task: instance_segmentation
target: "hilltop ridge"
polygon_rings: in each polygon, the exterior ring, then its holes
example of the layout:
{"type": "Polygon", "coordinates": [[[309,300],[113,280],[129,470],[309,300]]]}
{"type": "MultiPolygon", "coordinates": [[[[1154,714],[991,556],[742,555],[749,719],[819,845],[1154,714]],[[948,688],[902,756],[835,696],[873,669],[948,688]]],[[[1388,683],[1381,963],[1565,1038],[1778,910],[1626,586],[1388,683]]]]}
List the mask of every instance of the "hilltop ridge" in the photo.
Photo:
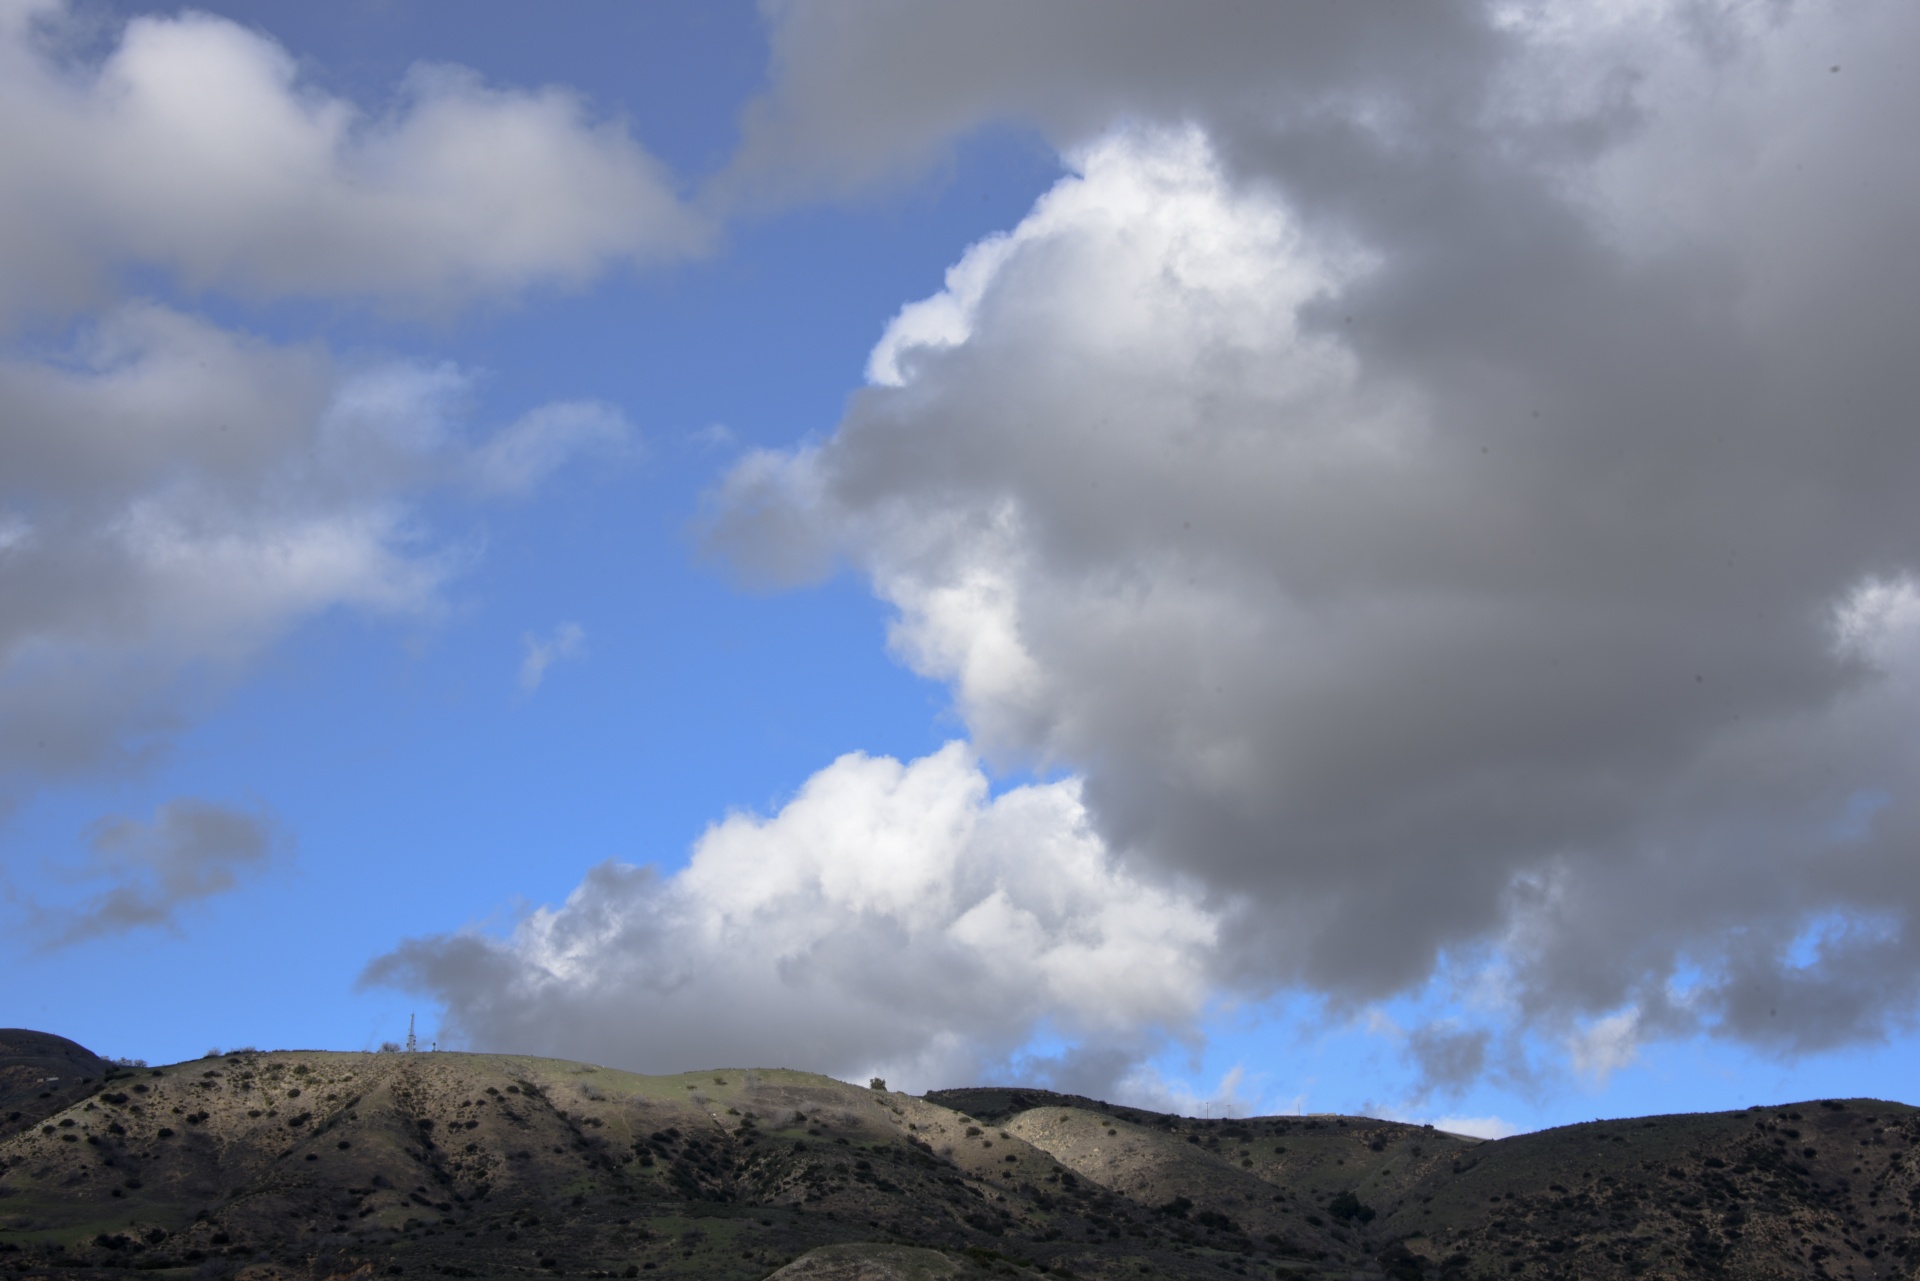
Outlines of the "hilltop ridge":
{"type": "MultiPolygon", "coordinates": [[[[650,1076],[559,1060],[498,1054],[248,1051],[156,1068],[125,1069],[94,1058],[99,1073],[0,1139],[0,1267],[21,1276],[116,1277],[129,1268],[182,1277],[655,1276],[692,1278],[977,1276],[1506,1278],[1511,1277],[1911,1277],[1920,1257],[1911,1219],[1920,1209],[1920,1112],[1877,1100],[1830,1100],[1746,1111],[1589,1123],[1489,1142],[1364,1116],[1191,1119],[1015,1086],[944,1090],[920,1098],[795,1071],[755,1068],[650,1076]]],[[[43,1058],[53,1040],[17,1043],[43,1058]]]]}

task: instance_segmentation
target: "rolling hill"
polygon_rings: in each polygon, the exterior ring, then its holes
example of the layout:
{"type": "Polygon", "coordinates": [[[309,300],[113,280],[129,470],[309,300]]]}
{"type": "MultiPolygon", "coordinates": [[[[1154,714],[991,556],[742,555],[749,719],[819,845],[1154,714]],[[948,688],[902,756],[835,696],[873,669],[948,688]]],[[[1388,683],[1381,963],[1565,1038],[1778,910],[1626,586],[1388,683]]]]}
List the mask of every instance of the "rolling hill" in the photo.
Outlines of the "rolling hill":
{"type": "Polygon", "coordinates": [[[1363,1117],[1179,1118],[1036,1089],[963,1089],[915,1097],[788,1070],[725,1070],[650,1077],[579,1063],[505,1055],[245,1051],[159,1068],[119,1068],[46,1034],[0,1030],[0,1272],[11,1276],[308,1278],[580,1276],[839,1280],[954,1277],[1385,1277],[1439,1281],[1519,1277],[1913,1277],[1920,1268],[1920,1112],[1900,1104],[1854,1099],[1578,1125],[1489,1142],[1363,1117]]]}

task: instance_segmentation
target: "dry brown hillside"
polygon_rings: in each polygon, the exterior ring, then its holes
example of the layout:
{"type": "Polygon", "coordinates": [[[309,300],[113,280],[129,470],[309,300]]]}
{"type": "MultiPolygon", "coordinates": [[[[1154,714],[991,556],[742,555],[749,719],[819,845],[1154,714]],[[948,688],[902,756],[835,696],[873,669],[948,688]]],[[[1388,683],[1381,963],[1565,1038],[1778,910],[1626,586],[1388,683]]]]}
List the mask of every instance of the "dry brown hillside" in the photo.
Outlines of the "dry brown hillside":
{"type": "MultiPolygon", "coordinates": [[[[239,1053],[137,1072],[105,1065],[74,1095],[32,1100],[56,1107],[0,1141],[0,1270],[15,1276],[310,1278],[587,1276],[708,1278],[1135,1277],[1760,1277],[1904,1278],[1915,1275],[1920,1116],[1908,1107],[1862,1099],[1584,1125],[1491,1142],[1360,1117],[1180,1118],[1026,1089],[949,1090],[918,1098],[797,1072],[721,1070],[655,1078],[566,1061],[479,1054],[285,1052],[239,1053]]],[[[18,1044],[43,1058],[55,1038],[18,1044]]]]}

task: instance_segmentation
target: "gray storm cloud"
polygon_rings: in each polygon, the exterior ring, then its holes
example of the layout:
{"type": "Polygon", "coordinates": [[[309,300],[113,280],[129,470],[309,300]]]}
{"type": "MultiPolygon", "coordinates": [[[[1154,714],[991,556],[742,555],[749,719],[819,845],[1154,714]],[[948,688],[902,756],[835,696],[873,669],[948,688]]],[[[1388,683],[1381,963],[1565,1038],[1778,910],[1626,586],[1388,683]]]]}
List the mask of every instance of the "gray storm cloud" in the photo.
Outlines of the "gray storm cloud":
{"type": "MultiPolygon", "coordinates": [[[[1709,1029],[1787,1054],[1861,1041],[1912,1019],[1920,989],[1920,878],[1914,874],[1920,658],[1920,404],[1910,365],[1920,321],[1920,175],[1901,138],[1920,96],[1903,58],[1920,37],[1910,6],[1590,9],[1452,4],[1386,12],[1367,6],[1225,6],[1199,14],[1147,5],[966,7],[845,2],[779,9],[775,86],[751,116],[741,180],[868,182],[985,123],[1032,123],[1065,147],[1072,172],[1010,233],[973,247],[939,296],[903,309],[876,349],[868,386],[821,444],[747,458],[717,492],[712,540],[748,572],[794,580],[844,557],[897,609],[895,652],[947,684],[980,749],[1001,763],[1077,770],[1093,826],[1134,875],[1198,877],[1222,926],[1215,978],[1244,991],[1303,987],[1355,1002],[1468,978],[1531,1026],[1612,1035],[1612,1043],[1709,1029]]],[[[1428,1035],[1413,1052],[1442,1081],[1481,1070],[1488,1042],[1471,1031],[1428,1035]]]]}
{"type": "Polygon", "coordinates": [[[1363,6],[1278,6],[1255,0],[1217,0],[1200,13],[1143,0],[1065,0],[1044,6],[994,0],[960,6],[880,0],[816,0],[770,5],[773,84],[744,114],[742,146],[722,185],[738,194],[768,198],[862,186],[922,167],[959,137],[982,126],[1034,127],[1065,149],[1106,131],[1118,120],[1205,121],[1215,130],[1235,122],[1352,124],[1377,107],[1472,108],[1482,79],[1515,44],[1487,6],[1459,0],[1392,10],[1363,6]]]}

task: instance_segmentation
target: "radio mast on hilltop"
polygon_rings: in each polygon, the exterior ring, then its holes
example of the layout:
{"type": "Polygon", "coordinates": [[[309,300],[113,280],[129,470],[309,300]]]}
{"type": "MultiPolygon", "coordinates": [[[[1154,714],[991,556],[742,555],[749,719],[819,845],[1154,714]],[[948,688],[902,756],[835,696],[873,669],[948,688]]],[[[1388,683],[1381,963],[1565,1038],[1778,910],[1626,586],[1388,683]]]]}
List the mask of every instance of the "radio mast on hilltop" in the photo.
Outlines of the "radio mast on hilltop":
{"type": "Polygon", "coordinates": [[[406,1052],[413,1053],[419,1051],[415,1031],[415,1016],[410,1013],[409,1020],[409,1030],[406,1043],[406,1052]]]}

